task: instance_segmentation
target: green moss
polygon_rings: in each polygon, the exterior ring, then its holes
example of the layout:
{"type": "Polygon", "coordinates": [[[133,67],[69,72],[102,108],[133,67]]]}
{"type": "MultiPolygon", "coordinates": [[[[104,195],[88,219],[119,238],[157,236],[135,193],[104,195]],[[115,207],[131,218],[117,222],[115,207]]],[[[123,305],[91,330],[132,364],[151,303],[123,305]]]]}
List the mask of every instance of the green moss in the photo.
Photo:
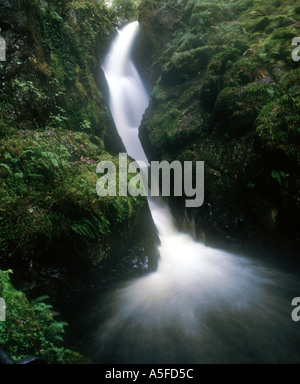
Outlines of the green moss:
{"type": "Polygon", "coordinates": [[[270,24],[270,19],[268,17],[265,17],[261,18],[259,22],[258,21],[254,28],[254,31],[262,31],[266,29],[270,24]]]}
{"type": "Polygon", "coordinates": [[[202,101],[203,105],[210,109],[211,108],[213,107],[215,103],[218,96],[221,84],[221,80],[219,76],[212,74],[208,71],[205,76],[201,84],[199,95],[202,101]]]}
{"type": "Polygon", "coordinates": [[[151,96],[154,103],[161,103],[165,101],[167,99],[168,95],[166,91],[159,85],[161,84],[156,84],[151,93],[151,96]]]}
{"type": "Polygon", "coordinates": [[[107,49],[110,32],[114,32],[116,13],[102,2],[88,0],[61,2],[36,0],[28,5],[20,1],[19,11],[25,12],[27,16],[23,29],[5,32],[9,43],[10,36],[19,41],[26,60],[24,65],[13,58],[19,54],[10,55],[3,69],[4,80],[0,92],[1,105],[0,126],[1,142],[0,168],[1,180],[0,214],[1,230],[0,237],[1,265],[25,267],[32,263],[36,269],[45,262],[68,264],[72,258],[78,260],[92,248],[98,248],[88,262],[98,265],[117,247],[124,243],[147,200],[136,198],[121,199],[117,198],[100,199],[96,192],[97,173],[96,168],[98,161],[112,158],[116,164],[118,159],[109,154],[105,143],[112,141],[114,125],[105,100],[97,85],[96,77],[99,72],[99,55],[107,49]],[[65,249],[72,249],[65,258],[59,259],[65,249]],[[29,39],[24,43],[24,33],[29,39]],[[120,241],[115,242],[116,233],[120,241]]]}
{"type": "Polygon", "coordinates": [[[291,102],[287,100],[277,100],[268,104],[262,109],[257,120],[257,131],[264,146],[268,151],[290,157],[294,157],[297,153],[297,141],[298,143],[300,133],[299,128],[299,101],[291,102]]]}
{"type": "Polygon", "coordinates": [[[50,304],[46,304],[47,297],[40,298],[30,303],[24,293],[15,289],[11,283],[10,278],[11,270],[5,271],[0,270],[0,296],[5,299],[6,309],[6,321],[0,323],[0,344],[14,361],[30,356],[38,357],[48,364],[68,364],[70,363],[83,364],[88,362],[84,357],[77,353],[62,347],[64,330],[67,323],[56,320],[58,315],[50,304]]]}
{"type": "Polygon", "coordinates": [[[223,89],[218,96],[215,106],[215,110],[218,115],[218,120],[219,120],[226,125],[222,128],[227,128],[230,133],[235,133],[239,132],[239,134],[252,130],[256,119],[257,118],[261,107],[265,102],[265,100],[271,100],[279,96],[280,91],[277,85],[272,82],[266,82],[264,83],[258,82],[256,83],[252,83],[242,88],[234,87],[230,88],[230,87],[223,89]]]}
{"type": "Polygon", "coordinates": [[[138,16],[138,11],[137,7],[140,2],[139,0],[113,0],[111,6],[112,8],[116,13],[119,19],[123,22],[136,20],[138,16]]]}
{"type": "Polygon", "coordinates": [[[175,19],[174,13],[165,6],[169,2],[151,3],[146,11],[146,0],[141,8],[141,24],[148,31],[154,46],[154,60],[161,65],[160,77],[153,90],[152,101],[141,128],[144,137],[148,137],[150,141],[149,147],[156,157],[187,160],[186,156],[194,161],[203,160],[207,163],[206,178],[206,202],[214,206],[213,212],[206,206],[199,212],[194,212],[196,223],[210,226],[219,231],[235,233],[246,238],[251,237],[255,243],[260,238],[282,239],[281,243],[289,246],[299,240],[299,235],[289,226],[289,221],[298,222],[296,211],[299,212],[298,193],[293,185],[300,185],[296,170],[299,154],[299,110],[299,73],[297,65],[292,59],[292,39],[299,34],[297,19],[298,7],[293,0],[282,1],[278,0],[267,2],[260,0],[222,2],[185,0],[180,3],[171,2],[178,10],[176,22],[171,29],[166,29],[168,38],[156,44],[160,32],[153,27],[158,17],[161,25],[175,19]],[[265,218],[257,219],[259,207],[267,214],[265,218]],[[279,181],[273,175],[284,175],[279,181]]]}
{"type": "Polygon", "coordinates": [[[119,158],[113,158],[103,150],[104,146],[102,140],[95,136],[84,133],[68,131],[60,131],[56,129],[45,132],[24,132],[11,137],[4,142],[1,147],[0,167],[1,179],[0,185],[3,192],[0,199],[1,205],[0,219],[1,223],[1,261],[7,263],[15,263],[19,257],[27,262],[31,260],[41,263],[53,249],[53,243],[61,243],[65,238],[65,247],[69,247],[70,242],[82,243],[86,247],[92,244],[97,244],[99,239],[103,239],[103,247],[99,249],[97,260],[92,260],[95,265],[108,255],[104,248],[113,242],[114,234],[119,231],[122,225],[129,229],[138,215],[140,208],[144,206],[146,200],[128,197],[128,199],[112,198],[102,199],[97,196],[96,185],[98,178],[96,171],[97,164],[102,160],[112,159],[117,164],[119,158]]]}
{"type": "Polygon", "coordinates": [[[249,83],[254,82],[264,76],[264,74],[261,70],[261,66],[259,62],[255,60],[249,60],[249,58],[243,58],[243,57],[238,60],[234,62],[230,70],[226,74],[224,78],[224,85],[229,86],[235,86],[244,85],[249,83]]]}
{"type": "Polygon", "coordinates": [[[54,126],[52,117],[62,115],[64,127],[74,130],[81,130],[89,126],[90,131],[105,136],[112,126],[111,119],[102,118],[101,111],[105,109],[105,101],[96,86],[95,77],[98,73],[98,63],[97,58],[102,49],[108,42],[108,33],[114,30],[113,20],[114,16],[104,3],[89,1],[80,2],[72,1],[62,7],[60,3],[39,0],[31,4],[30,9],[26,9],[28,20],[26,33],[34,49],[30,51],[29,45],[21,42],[24,47],[23,53],[26,57],[26,67],[14,62],[4,67],[6,80],[5,85],[1,90],[1,98],[5,104],[4,113],[10,113],[9,127],[13,124],[23,129],[43,128],[48,125],[54,126]],[[20,71],[12,67],[19,67],[20,71]]]}
{"type": "Polygon", "coordinates": [[[185,73],[183,74],[190,73],[197,73],[206,66],[211,56],[212,56],[213,50],[211,47],[207,47],[203,46],[205,47],[200,47],[183,52],[175,53],[171,59],[175,67],[179,71],[185,73]]]}

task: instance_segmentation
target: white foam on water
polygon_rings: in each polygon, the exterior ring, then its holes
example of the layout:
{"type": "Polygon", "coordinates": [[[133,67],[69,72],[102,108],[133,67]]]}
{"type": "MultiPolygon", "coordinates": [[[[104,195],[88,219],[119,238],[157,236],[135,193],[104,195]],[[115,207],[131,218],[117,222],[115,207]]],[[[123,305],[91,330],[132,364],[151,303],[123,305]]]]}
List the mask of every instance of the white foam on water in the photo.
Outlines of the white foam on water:
{"type": "MultiPolygon", "coordinates": [[[[104,307],[107,312],[107,321],[100,327],[96,342],[100,361],[134,363],[143,362],[161,363],[250,362],[300,362],[299,350],[295,337],[297,331],[290,315],[291,311],[288,292],[291,286],[296,290],[299,285],[295,278],[264,267],[245,258],[220,250],[211,248],[193,240],[191,236],[180,232],[175,225],[168,206],[160,200],[149,197],[148,201],[152,216],[160,237],[160,261],[156,272],[128,283],[123,287],[114,291],[108,296],[104,307]]],[[[143,114],[149,104],[149,97],[131,58],[131,50],[139,29],[139,24],[135,22],[128,25],[119,32],[102,66],[110,89],[110,107],[117,129],[129,155],[136,160],[148,161],[139,139],[138,132],[143,114]]]]}

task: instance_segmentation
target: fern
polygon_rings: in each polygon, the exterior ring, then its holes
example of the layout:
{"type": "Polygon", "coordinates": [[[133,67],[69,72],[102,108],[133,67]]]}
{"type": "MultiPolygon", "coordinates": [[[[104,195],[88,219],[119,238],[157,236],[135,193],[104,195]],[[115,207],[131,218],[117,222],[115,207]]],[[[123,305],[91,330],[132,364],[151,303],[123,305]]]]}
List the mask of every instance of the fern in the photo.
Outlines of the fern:
{"type": "Polygon", "coordinates": [[[22,159],[20,158],[28,154],[32,154],[33,156],[34,152],[33,150],[26,150],[22,152],[22,153],[18,158],[18,159],[22,159]]]}
{"type": "Polygon", "coordinates": [[[284,186],[283,185],[283,182],[286,177],[286,175],[284,171],[279,171],[279,172],[275,170],[273,170],[271,176],[272,174],[272,178],[276,180],[280,187],[284,186]]]}
{"type": "Polygon", "coordinates": [[[45,295],[34,300],[31,304],[32,308],[38,316],[40,322],[46,326],[45,337],[49,341],[54,343],[59,342],[63,342],[63,339],[61,335],[65,333],[64,327],[68,325],[68,323],[54,320],[54,318],[58,314],[53,310],[53,306],[44,302],[50,298],[45,295]]]}
{"type": "Polygon", "coordinates": [[[79,224],[79,223],[72,225],[72,228],[74,232],[83,237],[85,237],[91,239],[96,239],[96,237],[92,229],[91,228],[92,222],[91,224],[88,220],[84,220],[84,222],[79,224]]]}
{"type": "Polygon", "coordinates": [[[11,169],[7,164],[1,163],[0,166],[1,167],[5,168],[10,174],[12,173],[11,169]]]}
{"type": "Polygon", "coordinates": [[[108,220],[104,216],[100,218],[93,216],[93,221],[92,221],[88,219],[83,219],[80,223],[76,223],[71,226],[73,231],[80,236],[86,239],[86,240],[90,239],[95,240],[100,238],[101,236],[106,235],[110,233],[109,226],[110,224],[108,220]]]}

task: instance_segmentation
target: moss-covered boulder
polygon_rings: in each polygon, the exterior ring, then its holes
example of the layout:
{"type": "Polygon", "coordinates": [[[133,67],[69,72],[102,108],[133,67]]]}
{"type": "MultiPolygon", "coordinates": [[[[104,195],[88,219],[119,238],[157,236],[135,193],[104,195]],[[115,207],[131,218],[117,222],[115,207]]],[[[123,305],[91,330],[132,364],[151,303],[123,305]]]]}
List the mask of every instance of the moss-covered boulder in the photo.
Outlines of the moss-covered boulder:
{"type": "Polygon", "coordinates": [[[142,123],[140,135],[150,159],[160,160],[205,161],[205,204],[197,210],[184,210],[184,199],[174,199],[172,206],[179,221],[188,215],[194,218],[200,236],[204,233],[237,241],[244,246],[248,244],[295,250],[299,243],[299,140],[299,65],[292,60],[292,39],[299,35],[299,5],[293,1],[273,1],[266,3],[260,0],[227,2],[190,0],[176,1],[157,1],[144,0],[140,8],[140,21],[143,32],[148,35],[149,47],[154,64],[148,75],[153,83],[150,106],[142,123]]]}
{"type": "Polygon", "coordinates": [[[10,135],[1,145],[1,199],[1,265],[12,266],[30,265],[36,268],[46,264],[54,265],[59,261],[60,266],[76,265],[82,264],[83,268],[90,268],[89,264],[97,266],[114,251],[119,250],[122,243],[126,244],[126,239],[135,226],[146,201],[141,198],[125,198],[113,197],[101,198],[97,195],[96,184],[99,177],[96,173],[97,163],[103,160],[112,160],[118,169],[118,156],[112,156],[105,151],[103,141],[96,136],[80,132],[55,130],[41,131],[20,131],[14,135],[10,135]],[[116,234],[120,241],[116,242],[116,234]]]}

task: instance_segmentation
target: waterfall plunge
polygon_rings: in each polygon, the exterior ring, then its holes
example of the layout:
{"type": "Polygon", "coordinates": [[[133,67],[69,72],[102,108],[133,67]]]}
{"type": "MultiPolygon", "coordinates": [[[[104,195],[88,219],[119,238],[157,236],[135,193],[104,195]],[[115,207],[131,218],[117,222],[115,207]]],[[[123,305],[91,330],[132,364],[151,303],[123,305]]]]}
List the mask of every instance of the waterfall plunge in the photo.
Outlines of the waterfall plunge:
{"type": "Polygon", "coordinates": [[[142,117],[149,103],[149,98],[138,73],[130,57],[132,44],[138,32],[138,21],[128,25],[123,32],[119,32],[118,37],[112,45],[111,49],[107,56],[103,65],[103,69],[106,77],[110,92],[110,108],[119,134],[123,142],[129,156],[137,160],[148,162],[138,136],[138,132],[142,117]]]}
{"type": "MultiPolygon", "coordinates": [[[[189,235],[180,233],[174,224],[169,208],[163,203],[155,201],[150,197],[148,202],[161,242],[159,249],[161,258],[156,272],[135,280],[110,293],[101,304],[106,320],[100,327],[94,345],[97,362],[108,363],[259,363],[297,362],[298,343],[294,340],[299,332],[296,324],[291,321],[291,299],[300,293],[296,288],[298,284],[294,278],[254,263],[245,258],[207,247],[194,241],[189,235]]],[[[104,63],[103,67],[110,91],[110,107],[117,129],[129,155],[138,161],[148,162],[138,136],[138,131],[142,116],[149,102],[149,98],[131,58],[131,49],[139,28],[138,22],[133,22],[121,30],[113,43],[104,63]]]]}

